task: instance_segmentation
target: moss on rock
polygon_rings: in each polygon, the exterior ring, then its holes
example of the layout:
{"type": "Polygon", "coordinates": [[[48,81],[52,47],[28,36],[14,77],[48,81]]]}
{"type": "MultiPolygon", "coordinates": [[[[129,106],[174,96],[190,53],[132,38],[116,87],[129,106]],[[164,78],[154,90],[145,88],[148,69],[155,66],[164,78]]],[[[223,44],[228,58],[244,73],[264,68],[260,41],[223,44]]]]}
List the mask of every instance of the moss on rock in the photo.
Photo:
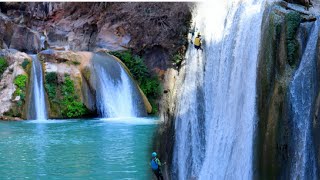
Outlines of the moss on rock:
{"type": "Polygon", "coordinates": [[[300,14],[296,12],[293,11],[285,15],[286,27],[286,34],[287,52],[287,57],[288,63],[292,66],[294,66],[298,57],[299,44],[296,38],[297,31],[300,24],[301,18],[300,14]]]}
{"type": "Polygon", "coordinates": [[[90,81],[91,76],[91,72],[90,67],[87,66],[83,68],[81,72],[82,72],[82,74],[87,81],[90,81]]]}
{"type": "Polygon", "coordinates": [[[8,66],[8,64],[5,58],[1,57],[0,58],[0,77],[1,77],[3,73],[6,69],[8,66]]]}

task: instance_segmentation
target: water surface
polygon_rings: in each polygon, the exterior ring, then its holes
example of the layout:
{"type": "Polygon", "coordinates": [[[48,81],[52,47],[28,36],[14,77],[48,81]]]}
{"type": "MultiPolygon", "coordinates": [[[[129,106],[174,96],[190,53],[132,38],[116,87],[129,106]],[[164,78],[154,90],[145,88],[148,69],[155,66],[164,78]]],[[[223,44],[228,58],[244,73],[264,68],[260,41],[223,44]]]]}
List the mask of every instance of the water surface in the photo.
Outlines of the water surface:
{"type": "Polygon", "coordinates": [[[133,118],[129,119],[72,120],[66,121],[57,120],[43,121],[5,122],[0,122],[0,179],[140,179],[151,179],[151,172],[149,166],[149,155],[151,151],[152,136],[155,131],[157,121],[149,118],[133,118]]]}

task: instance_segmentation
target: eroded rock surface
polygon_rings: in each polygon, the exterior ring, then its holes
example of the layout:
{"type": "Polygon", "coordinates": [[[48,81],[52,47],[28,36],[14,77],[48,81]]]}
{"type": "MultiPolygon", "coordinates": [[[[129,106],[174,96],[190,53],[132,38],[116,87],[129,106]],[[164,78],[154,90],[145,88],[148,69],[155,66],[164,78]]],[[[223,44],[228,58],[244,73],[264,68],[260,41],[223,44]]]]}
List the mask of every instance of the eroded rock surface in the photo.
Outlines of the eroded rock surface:
{"type": "MultiPolygon", "coordinates": [[[[11,117],[26,118],[26,109],[25,102],[20,104],[19,102],[21,99],[21,95],[15,95],[15,90],[16,92],[17,87],[14,82],[15,78],[20,75],[25,75],[29,77],[30,71],[31,70],[25,69],[20,65],[26,60],[30,62],[28,63],[31,64],[31,57],[24,53],[14,50],[0,50],[0,56],[6,59],[9,65],[2,75],[0,83],[0,117],[3,117],[5,115],[11,117]]],[[[25,96],[28,90],[27,89],[24,93],[25,96]]]]}

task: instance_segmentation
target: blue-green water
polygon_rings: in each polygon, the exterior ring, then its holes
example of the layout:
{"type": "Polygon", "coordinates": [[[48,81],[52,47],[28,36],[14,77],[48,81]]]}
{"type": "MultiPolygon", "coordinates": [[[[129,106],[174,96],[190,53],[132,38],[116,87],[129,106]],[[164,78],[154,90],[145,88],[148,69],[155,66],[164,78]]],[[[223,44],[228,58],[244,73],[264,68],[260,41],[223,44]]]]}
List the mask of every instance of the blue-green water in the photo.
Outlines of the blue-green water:
{"type": "Polygon", "coordinates": [[[149,160],[152,149],[151,150],[152,137],[156,128],[156,120],[152,119],[136,119],[83,120],[57,121],[50,121],[4,122],[0,122],[0,179],[137,179],[141,180],[146,179],[151,179],[152,175],[149,165],[149,160]]]}

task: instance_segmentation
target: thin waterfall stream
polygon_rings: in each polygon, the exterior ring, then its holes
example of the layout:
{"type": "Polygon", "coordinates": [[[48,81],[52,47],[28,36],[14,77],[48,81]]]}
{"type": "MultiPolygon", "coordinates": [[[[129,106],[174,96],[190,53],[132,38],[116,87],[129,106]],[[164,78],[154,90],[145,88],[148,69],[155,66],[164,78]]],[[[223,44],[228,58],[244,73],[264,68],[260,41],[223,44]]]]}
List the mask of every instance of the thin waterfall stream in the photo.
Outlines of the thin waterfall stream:
{"type": "Polygon", "coordinates": [[[32,63],[31,78],[30,89],[31,91],[30,96],[30,100],[28,114],[28,119],[39,120],[47,120],[47,110],[46,106],[44,89],[43,82],[43,72],[42,65],[37,56],[38,55],[30,55],[32,58],[32,63]]]}
{"type": "Polygon", "coordinates": [[[316,76],[317,76],[316,48],[317,46],[319,32],[320,20],[318,19],[314,24],[304,53],[302,57],[301,62],[298,69],[295,73],[292,81],[290,87],[289,97],[291,102],[293,118],[293,125],[292,129],[293,135],[293,140],[292,145],[294,149],[292,153],[291,166],[291,179],[317,179],[317,172],[315,155],[311,136],[311,132],[313,117],[313,106],[315,98],[317,94],[316,88],[318,84],[316,76]]]}

